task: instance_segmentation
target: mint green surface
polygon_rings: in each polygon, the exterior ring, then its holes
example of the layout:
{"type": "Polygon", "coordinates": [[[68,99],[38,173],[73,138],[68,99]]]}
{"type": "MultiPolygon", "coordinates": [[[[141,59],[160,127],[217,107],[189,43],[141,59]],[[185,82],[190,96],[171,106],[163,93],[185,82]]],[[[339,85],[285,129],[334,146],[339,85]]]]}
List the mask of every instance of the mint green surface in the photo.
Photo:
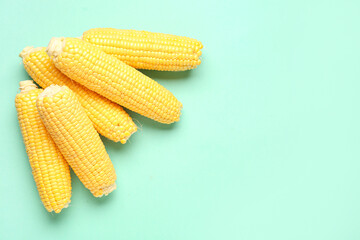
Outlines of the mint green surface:
{"type": "Polygon", "coordinates": [[[1,78],[0,207],[0,239],[81,239],[198,240],[202,239],[287,240],[360,240],[360,70],[359,66],[360,58],[360,2],[355,0],[323,0],[183,1],[74,1],[2,1],[0,3],[1,45],[0,66],[1,78]],[[17,120],[14,102],[20,80],[29,79],[17,54],[27,45],[46,46],[52,36],[80,36],[82,32],[94,27],[109,27],[144,30],[188,36],[201,40],[204,45],[201,67],[191,71],[178,73],[143,71],[170,90],[184,105],[181,121],[172,125],[162,125],[133,113],[131,115],[141,127],[125,146],[103,139],[118,174],[118,189],[107,197],[95,199],[73,173],[71,206],[58,215],[47,213],[40,201],[31,173],[17,120]]]}

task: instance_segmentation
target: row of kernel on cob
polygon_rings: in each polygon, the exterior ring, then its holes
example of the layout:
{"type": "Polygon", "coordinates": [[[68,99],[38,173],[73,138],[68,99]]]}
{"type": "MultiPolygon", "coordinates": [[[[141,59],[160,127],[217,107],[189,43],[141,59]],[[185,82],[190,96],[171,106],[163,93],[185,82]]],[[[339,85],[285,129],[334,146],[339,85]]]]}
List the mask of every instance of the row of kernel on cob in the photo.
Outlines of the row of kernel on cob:
{"type": "Polygon", "coordinates": [[[52,38],[47,48],[26,47],[20,54],[26,70],[35,82],[45,90],[40,89],[30,80],[20,82],[20,91],[15,100],[21,130],[35,181],[42,201],[47,211],[58,213],[70,203],[71,191],[70,166],[84,185],[96,197],[107,195],[116,188],[116,173],[99,135],[124,144],[137,129],[134,123],[122,106],[161,123],[168,124],[179,121],[182,104],[167,89],[134,68],[164,71],[181,71],[196,68],[200,63],[202,43],[194,39],[165,34],[131,30],[103,29],[91,29],[83,34],[83,38],[52,38]]]}

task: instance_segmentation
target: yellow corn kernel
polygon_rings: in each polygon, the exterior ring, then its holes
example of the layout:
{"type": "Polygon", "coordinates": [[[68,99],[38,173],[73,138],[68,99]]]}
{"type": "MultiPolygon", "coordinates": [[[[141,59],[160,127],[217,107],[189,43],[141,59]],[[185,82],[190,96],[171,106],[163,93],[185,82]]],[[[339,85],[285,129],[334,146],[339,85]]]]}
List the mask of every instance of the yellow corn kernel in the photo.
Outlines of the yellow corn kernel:
{"type": "Polygon", "coordinates": [[[182,71],[196,68],[201,62],[200,58],[203,45],[200,41],[191,38],[178,36],[167,34],[133,30],[124,30],[109,28],[94,28],[83,33],[82,39],[102,49],[103,51],[116,57],[127,64],[135,68],[163,71],[182,71]]]}
{"type": "Polygon", "coordinates": [[[36,107],[36,100],[39,94],[44,91],[41,89],[37,89],[36,85],[30,80],[20,82],[20,86],[21,92],[16,95],[15,102],[20,126],[33,175],[40,197],[47,211],[52,212],[59,213],[63,208],[67,208],[71,200],[71,183],[70,168],[46,129],[41,120],[36,107]]]}
{"type": "Polygon", "coordinates": [[[126,143],[127,139],[138,129],[129,115],[125,111],[122,107],[106,98],[92,91],[72,80],[60,72],[54,65],[45,51],[46,48],[41,48],[27,47],[19,54],[23,59],[24,66],[29,75],[43,88],[45,88],[53,84],[61,85],[65,85],[71,89],[76,95],[88,116],[93,123],[96,130],[102,135],[116,142],[126,143]]]}
{"type": "Polygon", "coordinates": [[[116,188],[115,182],[116,178],[115,170],[102,142],[99,136],[75,95],[69,88],[65,86],[51,85],[40,94],[37,99],[37,108],[44,124],[54,141],[69,164],[86,188],[88,188],[95,197],[100,197],[108,194],[116,188]]]}
{"type": "Polygon", "coordinates": [[[163,123],[171,123],[179,120],[182,104],[165,88],[153,80],[114,57],[105,53],[98,48],[86,42],[76,38],[52,38],[46,51],[53,61],[56,67],[66,75],[81,84],[111,100],[131,110],[150,118],[163,123]]]}

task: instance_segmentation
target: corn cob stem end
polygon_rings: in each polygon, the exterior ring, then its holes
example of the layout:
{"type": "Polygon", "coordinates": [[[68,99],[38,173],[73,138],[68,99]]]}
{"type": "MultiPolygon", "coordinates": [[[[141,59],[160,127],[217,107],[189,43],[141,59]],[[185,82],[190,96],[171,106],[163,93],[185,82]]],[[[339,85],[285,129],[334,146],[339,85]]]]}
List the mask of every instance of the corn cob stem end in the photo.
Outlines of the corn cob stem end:
{"type": "Polygon", "coordinates": [[[32,80],[23,80],[25,81],[21,81],[19,84],[20,93],[25,93],[27,92],[38,88],[34,83],[32,80]]]}
{"type": "Polygon", "coordinates": [[[47,48],[46,47],[46,51],[49,57],[56,57],[61,54],[63,47],[65,47],[65,38],[63,37],[58,37],[60,38],[53,37],[50,41],[47,48]]]}
{"type": "Polygon", "coordinates": [[[40,51],[44,49],[44,47],[36,47],[36,48],[32,46],[29,46],[25,47],[19,55],[19,57],[23,58],[23,59],[29,55],[34,52],[40,51]]]}
{"type": "Polygon", "coordinates": [[[65,86],[61,86],[53,84],[46,88],[43,92],[39,94],[38,98],[41,99],[45,98],[46,97],[52,97],[58,93],[59,92],[65,89],[67,87],[65,86]]]}

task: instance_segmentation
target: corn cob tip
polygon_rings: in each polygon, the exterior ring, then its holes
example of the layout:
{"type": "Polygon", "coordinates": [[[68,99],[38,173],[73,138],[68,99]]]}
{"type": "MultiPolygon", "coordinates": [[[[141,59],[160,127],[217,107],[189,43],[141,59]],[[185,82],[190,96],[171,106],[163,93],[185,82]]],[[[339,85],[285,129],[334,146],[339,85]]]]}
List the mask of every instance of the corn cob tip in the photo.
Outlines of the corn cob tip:
{"type": "Polygon", "coordinates": [[[114,183],[109,186],[105,187],[101,190],[103,190],[103,195],[98,196],[100,197],[104,195],[106,196],[116,189],[116,183],[114,183]]]}
{"type": "Polygon", "coordinates": [[[56,57],[61,54],[63,47],[65,47],[65,38],[63,37],[58,37],[60,38],[53,37],[50,41],[46,49],[46,51],[49,57],[56,57]]]}
{"type": "Polygon", "coordinates": [[[63,209],[68,208],[71,202],[71,200],[69,200],[64,206],[53,209],[53,212],[58,213],[60,213],[63,209]]]}
{"type": "Polygon", "coordinates": [[[37,89],[38,88],[34,83],[32,80],[26,80],[19,82],[19,85],[20,93],[25,93],[34,89],[37,89]]]}
{"type": "Polygon", "coordinates": [[[38,99],[42,99],[46,97],[52,97],[58,93],[59,92],[65,89],[66,88],[68,87],[64,86],[61,86],[53,84],[46,88],[45,89],[42,93],[39,94],[38,99]]]}
{"type": "Polygon", "coordinates": [[[25,47],[19,55],[19,57],[23,58],[23,59],[29,55],[30,54],[34,52],[40,51],[44,49],[44,47],[36,47],[36,48],[32,46],[28,46],[26,47],[25,47]]]}

